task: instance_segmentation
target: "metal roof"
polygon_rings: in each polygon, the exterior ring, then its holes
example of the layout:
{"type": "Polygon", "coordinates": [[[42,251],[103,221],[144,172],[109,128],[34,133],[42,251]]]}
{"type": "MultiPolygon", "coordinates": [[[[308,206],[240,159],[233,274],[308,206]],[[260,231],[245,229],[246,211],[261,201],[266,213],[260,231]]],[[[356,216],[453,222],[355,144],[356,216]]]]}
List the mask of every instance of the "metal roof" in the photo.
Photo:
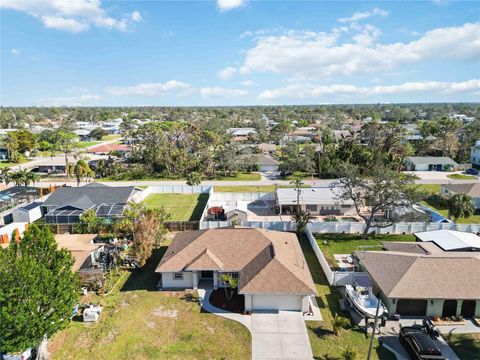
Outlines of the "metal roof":
{"type": "MultiPolygon", "coordinates": [[[[338,201],[334,189],[327,187],[316,187],[312,188],[304,188],[300,189],[299,203],[302,205],[313,204],[321,204],[330,205],[343,203],[349,205],[353,204],[353,201],[349,200],[346,200],[342,202],[338,201]]],[[[297,202],[297,188],[278,188],[276,191],[277,200],[279,205],[295,205],[297,202]]]]}
{"type": "Polygon", "coordinates": [[[427,165],[434,164],[457,165],[455,161],[448,157],[415,157],[409,156],[411,157],[406,157],[405,160],[407,160],[416,165],[427,165]]]}
{"type": "Polygon", "coordinates": [[[436,230],[432,231],[420,232],[414,234],[419,240],[425,242],[429,241],[434,243],[445,251],[465,250],[480,251],[480,237],[473,233],[463,232],[451,230],[436,230]]]}

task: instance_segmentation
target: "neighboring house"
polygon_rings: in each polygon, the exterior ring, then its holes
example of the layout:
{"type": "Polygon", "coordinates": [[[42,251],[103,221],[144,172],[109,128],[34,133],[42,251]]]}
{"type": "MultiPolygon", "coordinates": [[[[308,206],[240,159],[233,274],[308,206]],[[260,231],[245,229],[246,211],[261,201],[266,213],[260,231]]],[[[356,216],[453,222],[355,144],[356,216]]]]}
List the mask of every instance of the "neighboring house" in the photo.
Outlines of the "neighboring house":
{"type": "Polygon", "coordinates": [[[0,146],[0,160],[8,160],[8,151],[6,147],[2,146],[0,146]]]}
{"type": "Polygon", "coordinates": [[[431,242],[435,244],[444,251],[462,251],[460,252],[475,251],[480,252],[480,237],[473,233],[442,229],[443,230],[438,230],[414,233],[417,242],[431,242]]]}
{"type": "Polygon", "coordinates": [[[261,172],[274,172],[278,171],[279,162],[270,156],[265,154],[251,154],[240,157],[240,162],[247,168],[252,168],[261,172]]]}
{"type": "Polygon", "coordinates": [[[463,183],[461,184],[446,184],[441,186],[441,194],[444,195],[465,194],[471,197],[474,203],[475,209],[480,209],[480,183],[463,183]]]}
{"type": "Polygon", "coordinates": [[[78,129],[73,131],[77,136],[79,136],[80,141],[90,141],[94,140],[90,134],[91,134],[91,132],[90,130],[82,129],[78,129]]]}
{"type": "Polygon", "coordinates": [[[475,146],[471,147],[470,162],[473,166],[474,165],[480,166],[480,140],[478,141],[476,141],[475,146]]]}
{"type": "Polygon", "coordinates": [[[16,208],[18,209],[13,210],[12,217],[13,215],[13,222],[19,222],[32,223],[39,219],[43,216],[41,208],[42,202],[32,202],[26,205],[16,208]]]}
{"type": "Polygon", "coordinates": [[[410,171],[443,171],[453,169],[459,165],[455,161],[448,157],[406,157],[404,160],[404,164],[405,170],[410,171]]]}
{"type": "Polygon", "coordinates": [[[101,145],[90,148],[88,150],[89,153],[98,154],[108,154],[112,152],[118,152],[121,154],[125,154],[131,151],[131,147],[129,145],[123,144],[103,144],[105,145],[101,145]]]}
{"type": "MultiPolygon", "coordinates": [[[[308,211],[314,215],[355,215],[356,213],[354,207],[353,201],[346,200],[342,204],[337,200],[337,196],[334,190],[329,187],[317,187],[313,188],[300,188],[299,203],[301,210],[308,211]]],[[[297,198],[298,192],[296,188],[277,188],[275,193],[276,195],[276,202],[277,212],[281,214],[293,214],[296,212],[297,204],[297,198]]]]}
{"type": "Polygon", "coordinates": [[[273,311],[286,310],[307,312],[310,306],[311,296],[316,295],[316,289],[296,235],[292,233],[249,228],[228,228],[177,233],[155,271],[162,274],[162,289],[173,289],[196,288],[204,286],[216,288],[224,286],[220,276],[226,273],[238,279],[238,293],[244,295],[245,311],[273,311]]]}
{"type": "Polygon", "coordinates": [[[28,223],[20,222],[15,222],[4,226],[0,226],[0,244],[4,247],[8,246],[9,243],[12,238],[13,237],[17,237],[15,238],[20,239],[20,237],[28,227],[28,223]]]}
{"type": "Polygon", "coordinates": [[[387,308],[390,316],[394,315],[422,317],[427,316],[449,316],[480,317],[480,309],[480,252],[456,250],[446,251],[435,242],[407,243],[384,243],[385,251],[356,251],[355,255],[361,268],[369,274],[373,284],[374,293],[380,292],[380,297],[387,308]]]}
{"type": "Polygon", "coordinates": [[[274,144],[265,143],[261,143],[256,145],[263,153],[274,154],[276,150],[276,145],[274,144]]]}
{"type": "Polygon", "coordinates": [[[251,134],[256,134],[257,132],[255,128],[229,128],[228,130],[227,128],[227,133],[231,135],[233,137],[242,137],[246,138],[251,134]]]}
{"type": "Polygon", "coordinates": [[[53,192],[45,201],[42,205],[42,210],[45,214],[45,221],[47,225],[57,225],[57,232],[62,231],[67,231],[71,232],[74,224],[78,223],[83,212],[89,209],[93,209],[98,217],[102,218],[105,223],[111,223],[121,219],[129,201],[137,201],[141,190],[133,186],[110,187],[99,183],[92,183],[81,187],[66,187],[60,188],[53,192]]]}
{"type": "Polygon", "coordinates": [[[98,265],[99,253],[104,246],[99,244],[94,244],[93,240],[98,235],[94,234],[58,234],[54,236],[59,247],[70,251],[75,260],[72,270],[75,272],[88,269],[98,265]]]}

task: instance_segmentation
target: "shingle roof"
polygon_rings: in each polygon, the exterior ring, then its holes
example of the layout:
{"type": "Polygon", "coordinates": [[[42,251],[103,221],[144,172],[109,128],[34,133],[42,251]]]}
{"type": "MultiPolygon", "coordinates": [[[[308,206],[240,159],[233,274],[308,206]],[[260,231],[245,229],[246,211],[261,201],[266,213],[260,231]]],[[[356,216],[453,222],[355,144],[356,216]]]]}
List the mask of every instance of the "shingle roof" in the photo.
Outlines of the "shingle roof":
{"type": "Polygon", "coordinates": [[[279,163],[280,162],[267,155],[263,154],[251,154],[249,155],[245,155],[241,157],[241,160],[246,161],[250,160],[254,162],[258,165],[278,165],[279,163]]]}
{"type": "Polygon", "coordinates": [[[115,151],[130,151],[130,147],[129,145],[121,144],[103,144],[105,145],[100,145],[95,147],[89,148],[88,151],[90,153],[107,153],[115,151]]]}
{"type": "Polygon", "coordinates": [[[450,184],[442,185],[442,187],[452,192],[457,193],[462,193],[466,194],[471,197],[474,198],[480,197],[480,183],[465,183],[461,184],[450,184]]]}
{"type": "Polygon", "coordinates": [[[424,255],[411,253],[387,251],[371,251],[363,252],[357,251],[355,254],[371,277],[385,295],[390,298],[409,299],[480,299],[480,253],[469,252],[459,253],[444,252],[440,254],[424,255]]]}
{"type": "Polygon", "coordinates": [[[409,160],[411,162],[416,165],[421,165],[440,164],[451,165],[455,166],[458,165],[455,161],[448,157],[417,157],[409,156],[411,157],[406,157],[405,160],[409,160]]]}
{"type": "Polygon", "coordinates": [[[47,198],[43,204],[44,206],[53,207],[61,207],[71,205],[80,209],[87,209],[100,204],[120,204],[127,203],[132,195],[137,191],[135,187],[131,186],[125,187],[107,187],[85,186],[83,187],[66,187],[60,188],[55,191],[47,198]]]}
{"type": "Polygon", "coordinates": [[[217,229],[178,233],[161,260],[156,270],[158,272],[175,272],[189,270],[220,270],[226,272],[240,272],[238,289],[240,293],[285,293],[310,295],[316,293],[316,289],[299,245],[296,235],[291,233],[254,229],[237,228],[233,229],[217,229]]]}
{"type": "Polygon", "coordinates": [[[75,258],[75,262],[72,269],[73,271],[77,271],[80,269],[92,252],[100,248],[103,245],[94,244],[93,239],[98,235],[94,234],[55,234],[55,239],[59,247],[69,250],[74,258],[75,258]]]}

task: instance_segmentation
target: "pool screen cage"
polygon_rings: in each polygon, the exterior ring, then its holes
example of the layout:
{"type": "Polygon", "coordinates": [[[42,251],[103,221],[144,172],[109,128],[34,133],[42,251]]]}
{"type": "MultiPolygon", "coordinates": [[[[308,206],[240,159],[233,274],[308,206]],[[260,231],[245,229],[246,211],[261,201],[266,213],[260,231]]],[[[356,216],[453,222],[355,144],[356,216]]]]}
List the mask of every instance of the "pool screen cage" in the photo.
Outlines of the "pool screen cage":
{"type": "MultiPolygon", "coordinates": [[[[46,224],[75,224],[80,222],[80,218],[83,212],[90,209],[80,210],[82,209],[69,209],[57,209],[50,212],[46,214],[45,219],[46,224]]],[[[96,216],[103,219],[105,223],[109,223],[114,219],[123,217],[123,213],[126,206],[126,204],[101,204],[90,208],[95,211],[96,216]]]]}

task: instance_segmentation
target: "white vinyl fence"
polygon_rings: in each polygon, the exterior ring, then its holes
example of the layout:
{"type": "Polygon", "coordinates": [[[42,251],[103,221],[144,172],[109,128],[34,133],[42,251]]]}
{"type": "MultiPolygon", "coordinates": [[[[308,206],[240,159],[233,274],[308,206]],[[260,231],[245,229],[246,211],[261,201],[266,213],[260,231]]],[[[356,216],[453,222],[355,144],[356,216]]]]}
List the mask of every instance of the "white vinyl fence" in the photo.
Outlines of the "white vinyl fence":
{"type": "Polygon", "coordinates": [[[149,186],[142,191],[139,196],[137,200],[141,201],[145,200],[148,196],[152,194],[163,193],[171,193],[186,194],[205,193],[212,194],[213,190],[213,186],[209,185],[210,186],[202,185],[197,186],[181,185],[155,185],[153,186],[149,186]]]}

